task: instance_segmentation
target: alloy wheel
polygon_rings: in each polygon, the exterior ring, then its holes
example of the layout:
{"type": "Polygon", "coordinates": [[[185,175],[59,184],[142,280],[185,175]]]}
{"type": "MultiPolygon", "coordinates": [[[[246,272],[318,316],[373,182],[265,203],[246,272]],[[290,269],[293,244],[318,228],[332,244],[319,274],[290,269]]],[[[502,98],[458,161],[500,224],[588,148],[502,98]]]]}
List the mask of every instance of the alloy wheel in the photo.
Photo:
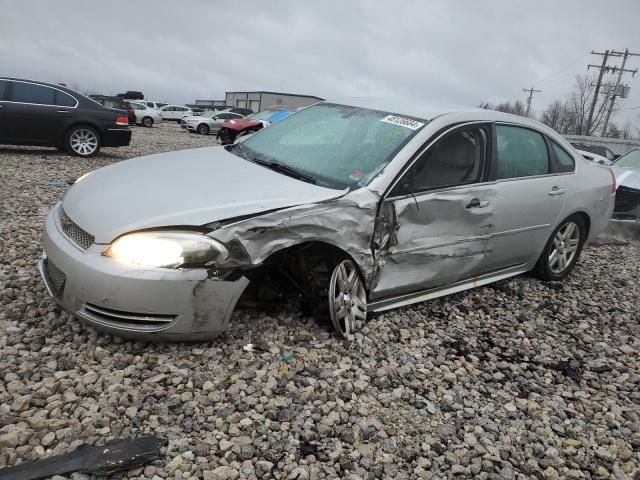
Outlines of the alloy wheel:
{"type": "Polygon", "coordinates": [[[553,240],[553,245],[550,251],[548,259],[550,270],[554,273],[559,274],[565,271],[572,263],[575,258],[580,242],[580,230],[577,224],[573,222],[567,222],[557,232],[553,240]]]}
{"type": "Polygon", "coordinates": [[[209,127],[205,124],[201,124],[197,127],[198,133],[205,135],[208,134],[209,130],[209,127]]]}
{"type": "Polygon", "coordinates": [[[358,320],[364,321],[366,319],[367,309],[366,291],[356,266],[351,260],[344,260],[337,265],[334,270],[331,277],[329,289],[329,304],[330,316],[334,327],[341,336],[347,338],[355,332],[356,324],[358,320]]]}
{"type": "Polygon", "coordinates": [[[98,139],[92,130],[85,129],[78,129],[71,134],[70,141],[70,145],[72,150],[79,155],[86,156],[93,154],[98,147],[98,139]]]}
{"type": "Polygon", "coordinates": [[[143,126],[146,127],[151,127],[153,124],[153,119],[149,117],[145,117],[142,122],[143,126]]]}

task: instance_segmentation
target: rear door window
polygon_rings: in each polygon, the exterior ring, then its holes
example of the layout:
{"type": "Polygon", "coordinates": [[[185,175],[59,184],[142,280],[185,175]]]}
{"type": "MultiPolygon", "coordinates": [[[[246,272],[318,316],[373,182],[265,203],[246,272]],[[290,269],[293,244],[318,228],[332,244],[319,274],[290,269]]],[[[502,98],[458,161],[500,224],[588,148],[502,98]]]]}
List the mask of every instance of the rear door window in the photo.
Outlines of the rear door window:
{"type": "Polygon", "coordinates": [[[12,101],[17,102],[44,105],[55,105],[55,100],[56,90],[45,86],[22,82],[13,82],[13,88],[12,101]]]}
{"type": "Polygon", "coordinates": [[[549,157],[545,140],[541,134],[527,128],[504,125],[496,125],[497,161],[497,179],[503,179],[545,175],[550,173],[549,157]]]}

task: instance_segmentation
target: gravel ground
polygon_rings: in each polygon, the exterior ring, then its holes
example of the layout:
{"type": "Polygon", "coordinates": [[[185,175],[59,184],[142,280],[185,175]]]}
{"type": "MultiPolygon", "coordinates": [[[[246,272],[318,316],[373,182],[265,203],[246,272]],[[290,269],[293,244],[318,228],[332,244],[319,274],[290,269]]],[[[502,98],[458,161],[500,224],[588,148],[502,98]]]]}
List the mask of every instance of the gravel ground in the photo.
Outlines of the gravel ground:
{"type": "Polygon", "coordinates": [[[143,434],[155,434],[167,440],[162,459],[123,476],[142,479],[329,478],[591,478],[640,479],[640,332],[639,315],[640,241],[606,238],[584,250],[580,264],[564,283],[543,283],[526,276],[379,315],[349,345],[294,311],[272,313],[239,312],[232,331],[214,342],[195,344],[155,344],[127,341],[84,328],[48,298],[37,272],[43,216],[72,180],[95,168],[138,155],[213,144],[215,140],[183,132],[174,124],[134,130],[132,147],[106,150],[93,161],[59,155],[55,150],[0,148],[0,467],[70,451],[82,442],[96,443],[143,434]],[[241,350],[247,342],[260,346],[258,353],[241,350]]]}

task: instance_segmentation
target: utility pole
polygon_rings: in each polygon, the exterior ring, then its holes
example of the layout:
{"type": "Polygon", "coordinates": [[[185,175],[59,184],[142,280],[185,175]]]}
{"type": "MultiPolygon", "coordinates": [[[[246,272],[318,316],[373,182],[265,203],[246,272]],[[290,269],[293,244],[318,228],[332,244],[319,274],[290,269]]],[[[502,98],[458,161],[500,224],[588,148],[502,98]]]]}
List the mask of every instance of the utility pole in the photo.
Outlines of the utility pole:
{"type": "Polygon", "coordinates": [[[614,70],[618,72],[618,76],[617,81],[611,96],[609,108],[607,113],[601,134],[604,137],[606,134],[608,123],[610,119],[614,105],[616,96],[618,95],[622,74],[626,72],[631,73],[633,77],[637,73],[637,69],[633,70],[625,69],[626,62],[629,56],[640,56],[640,53],[630,53],[627,47],[624,52],[614,51],[611,52],[611,55],[622,56],[623,58],[622,64],[620,68],[615,67],[614,70]]]}
{"type": "Polygon", "coordinates": [[[603,74],[611,68],[606,65],[607,60],[609,56],[609,49],[602,53],[591,51],[591,54],[595,55],[599,55],[603,56],[603,60],[601,66],[589,64],[587,67],[587,71],[592,67],[600,69],[597,82],[595,86],[596,87],[593,98],[588,117],[583,133],[585,135],[589,135],[591,132],[593,117],[598,98],[599,91],[602,84],[602,80],[603,74]]]}
{"type": "Polygon", "coordinates": [[[527,101],[527,105],[526,114],[527,118],[529,115],[531,104],[533,93],[539,93],[542,91],[540,90],[535,90],[533,87],[529,89],[523,89],[524,92],[529,92],[529,95],[527,101]]]}

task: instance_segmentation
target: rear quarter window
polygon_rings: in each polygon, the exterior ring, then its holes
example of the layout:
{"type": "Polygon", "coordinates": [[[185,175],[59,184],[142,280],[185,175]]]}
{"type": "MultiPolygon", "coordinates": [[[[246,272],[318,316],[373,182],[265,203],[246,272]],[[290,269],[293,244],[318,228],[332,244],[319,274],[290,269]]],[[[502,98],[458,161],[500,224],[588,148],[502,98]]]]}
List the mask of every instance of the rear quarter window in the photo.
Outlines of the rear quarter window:
{"type": "Polygon", "coordinates": [[[9,99],[8,98],[8,81],[4,80],[0,80],[0,101],[9,99]]]}
{"type": "Polygon", "coordinates": [[[55,90],[55,104],[59,106],[70,107],[74,107],[77,103],[75,99],[69,95],[63,92],[55,90]]]}
{"type": "Polygon", "coordinates": [[[556,162],[553,169],[554,171],[559,173],[564,172],[572,172],[575,167],[575,162],[572,156],[558,144],[552,140],[550,140],[552,150],[554,154],[556,162]]]}

